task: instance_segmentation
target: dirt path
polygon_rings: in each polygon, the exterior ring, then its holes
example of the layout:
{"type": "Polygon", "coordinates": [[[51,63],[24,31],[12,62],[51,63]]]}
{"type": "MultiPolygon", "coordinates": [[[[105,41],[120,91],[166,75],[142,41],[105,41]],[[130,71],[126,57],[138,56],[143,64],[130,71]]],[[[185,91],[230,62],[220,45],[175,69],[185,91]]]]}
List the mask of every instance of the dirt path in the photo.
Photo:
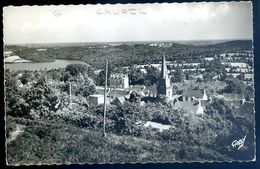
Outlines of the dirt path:
{"type": "Polygon", "coordinates": [[[16,129],[12,132],[10,134],[10,138],[7,139],[7,143],[9,143],[17,138],[17,136],[23,133],[24,131],[25,126],[21,125],[17,124],[19,125],[16,125],[16,129]]]}

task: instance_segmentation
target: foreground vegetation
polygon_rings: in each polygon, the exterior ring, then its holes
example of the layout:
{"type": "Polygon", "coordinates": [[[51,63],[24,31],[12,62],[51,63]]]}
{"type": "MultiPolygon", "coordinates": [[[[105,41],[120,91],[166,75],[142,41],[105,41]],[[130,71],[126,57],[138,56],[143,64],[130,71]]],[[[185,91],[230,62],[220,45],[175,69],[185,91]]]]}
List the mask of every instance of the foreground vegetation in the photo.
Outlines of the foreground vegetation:
{"type": "Polygon", "coordinates": [[[210,161],[249,160],[254,158],[254,123],[250,117],[238,117],[232,109],[221,100],[215,100],[207,106],[206,112],[204,116],[197,116],[173,107],[167,103],[149,103],[144,106],[140,106],[140,101],[127,101],[122,105],[112,105],[107,108],[107,138],[102,137],[103,119],[103,105],[99,106],[93,109],[89,108],[86,99],[93,91],[88,73],[89,69],[76,65],[71,65],[63,71],[46,71],[34,73],[33,78],[29,80],[31,72],[20,74],[22,72],[6,72],[6,84],[15,84],[6,86],[7,98],[6,102],[7,106],[7,136],[10,137],[11,133],[15,131],[17,125],[21,125],[25,126],[24,131],[14,140],[7,144],[7,157],[8,163],[13,165],[17,164],[84,163],[115,162],[157,162],[192,161],[210,161]],[[152,121],[172,126],[169,130],[161,131],[143,126],[145,121],[152,121]],[[70,103],[69,90],[59,78],[59,72],[65,72],[65,74],[73,85],[72,105],[70,103]],[[232,140],[244,137],[247,134],[246,146],[242,149],[238,150],[231,147],[232,140]],[[41,77],[47,77],[54,72],[58,73],[53,78],[47,80],[41,77]],[[84,79],[86,84],[84,91],[81,86],[84,79]],[[19,79],[23,85],[17,83],[19,79]]]}
{"type": "MultiPolygon", "coordinates": [[[[84,65],[70,65],[63,69],[59,69],[35,71],[5,71],[5,83],[7,136],[9,140],[19,125],[24,126],[19,135],[7,144],[7,160],[9,164],[42,164],[65,163],[97,163],[120,162],[161,162],[192,161],[220,161],[243,160],[253,160],[255,152],[254,146],[254,114],[249,114],[245,116],[240,116],[236,113],[237,109],[227,104],[222,99],[215,99],[207,104],[204,115],[199,116],[185,111],[185,109],[178,109],[173,105],[166,102],[149,102],[143,105],[138,96],[133,96],[122,105],[111,105],[107,107],[107,121],[106,125],[107,137],[103,137],[102,133],[103,125],[103,105],[93,108],[89,107],[88,99],[89,95],[94,94],[96,89],[96,85],[104,85],[104,71],[95,76],[93,67],[84,65]],[[170,130],[160,130],[143,126],[146,121],[155,122],[171,126],[170,130]],[[230,145],[234,141],[247,135],[245,145],[239,150],[230,145]]],[[[254,90],[252,86],[244,83],[239,79],[225,76],[223,67],[219,61],[213,61],[206,64],[207,69],[203,80],[186,83],[181,72],[176,71],[173,81],[175,93],[180,94],[189,87],[201,89],[206,89],[215,93],[222,92],[242,94],[249,100],[254,97],[254,90]],[[217,74],[221,74],[220,78],[213,83],[212,79],[217,74]]],[[[147,74],[144,74],[134,67],[130,67],[128,71],[131,85],[156,85],[160,74],[155,67],[146,67],[147,74]]],[[[120,45],[109,49],[111,53],[120,55],[120,51],[127,53],[129,46],[120,45]]],[[[133,58],[133,62],[128,60],[129,64],[138,63],[145,63],[145,59],[141,58],[133,58]]],[[[216,45],[210,51],[214,53],[224,47],[216,45]]],[[[239,50],[246,50],[248,46],[240,42],[239,50]]],[[[232,46],[232,50],[237,49],[237,44],[227,43],[232,46]]],[[[109,67],[109,75],[117,69],[109,67]]],[[[136,49],[142,49],[143,45],[136,45],[136,49]]],[[[123,64],[118,57],[112,57],[117,61],[123,64]]],[[[204,48],[194,46],[193,50],[204,48]]],[[[149,48],[148,53],[155,49],[149,48]]],[[[57,54],[54,58],[59,57],[61,53],[57,54]]],[[[75,47],[75,51],[81,52],[75,47]]],[[[186,81],[190,78],[185,77],[186,81]]]]}
{"type": "Polygon", "coordinates": [[[157,161],[164,162],[176,160],[175,154],[178,154],[178,147],[181,146],[170,142],[163,142],[156,140],[146,139],[123,135],[121,136],[109,133],[106,138],[103,137],[101,132],[81,128],[70,125],[66,125],[63,123],[53,123],[39,122],[22,119],[10,119],[9,117],[8,122],[15,121],[21,123],[26,123],[27,127],[22,135],[8,145],[7,154],[7,159],[10,164],[42,164],[65,163],[94,163],[117,162],[153,162],[157,161]]]}
{"type": "MultiPolygon", "coordinates": [[[[30,119],[22,117],[17,117],[7,116],[7,122],[8,126],[17,124],[25,126],[24,132],[7,145],[7,159],[8,163],[13,165],[22,164],[42,164],[65,163],[97,163],[120,162],[164,162],[187,161],[219,161],[242,160],[249,160],[253,159],[254,149],[254,140],[253,123],[248,119],[242,118],[234,118],[227,106],[219,101],[208,107],[207,114],[203,117],[198,117],[176,110],[172,110],[168,105],[151,105],[141,108],[134,103],[128,103],[123,107],[111,107],[108,111],[108,116],[107,137],[104,138],[102,132],[102,119],[99,110],[103,107],[99,107],[94,111],[96,115],[91,117],[90,112],[85,112],[85,116],[81,117],[55,116],[52,118],[30,119]],[[136,124],[136,119],[142,120],[145,119],[170,124],[171,128],[162,132],[136,124]],[[231,148],[231,143],[234,139],[242,137],[247,134],[247,140],[243,149],[239,150],[231,148]]],[[[16,127],[8,127],[9,133],[14,131],[16,127]]]]}

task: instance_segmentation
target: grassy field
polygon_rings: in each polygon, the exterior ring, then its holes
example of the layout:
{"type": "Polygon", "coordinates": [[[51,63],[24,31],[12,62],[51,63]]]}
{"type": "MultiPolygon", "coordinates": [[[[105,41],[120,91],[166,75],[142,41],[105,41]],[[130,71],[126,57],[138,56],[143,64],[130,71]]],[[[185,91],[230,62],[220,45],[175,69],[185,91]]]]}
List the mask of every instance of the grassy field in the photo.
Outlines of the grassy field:
{"type": "Polygon", "coordinates": [[[70,125],[40,122],[9,118],[8,121],[19,121],[20,124],[27,125],[23,133],[19,135],[16,139],[7,144],[7,160],[9,165],[30,164],[76,163],[94,163],[125,162],[153,162],[158,161],[162,162],[171,161],[175,161],[175,152],[178,148],[174,146],[169,147],[167,142],[164,143],[157,140],[150,140],[129,136],[120,136],[113,134],[108,134],[106,138],[102,137],[102,132],[98,131],[90,131],[70,125]]]}

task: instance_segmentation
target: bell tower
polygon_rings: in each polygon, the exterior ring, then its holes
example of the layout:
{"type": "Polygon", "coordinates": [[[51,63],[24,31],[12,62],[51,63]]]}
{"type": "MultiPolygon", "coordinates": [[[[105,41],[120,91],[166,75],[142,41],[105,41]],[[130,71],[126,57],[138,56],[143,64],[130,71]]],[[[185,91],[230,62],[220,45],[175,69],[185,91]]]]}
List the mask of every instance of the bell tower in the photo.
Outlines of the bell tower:
{"type": "Polygon", "coordinates": [[[161,69],[161,75],[159,81],[159,83],[157,87],[157,96],[163,98],[168,99],[166,100],[171,100],[172,98],[172,88],[169,75],[168,76],[166,62],[165,58],[165,54],[163,54],[161,69]]]}

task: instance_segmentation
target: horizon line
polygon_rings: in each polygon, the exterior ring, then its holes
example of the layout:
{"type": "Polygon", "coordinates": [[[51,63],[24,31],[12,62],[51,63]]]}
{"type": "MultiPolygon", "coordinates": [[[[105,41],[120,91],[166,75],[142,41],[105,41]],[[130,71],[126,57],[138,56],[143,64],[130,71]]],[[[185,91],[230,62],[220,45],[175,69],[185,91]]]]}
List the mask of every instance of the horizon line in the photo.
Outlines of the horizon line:
{"type": "Polygon", "coordinates": [[[194,41],[230,41],[247,40],[252,40],[253,42],[253,39],[247,38],[241,38],[235,39],[235,38],[233,39],[202,39],[184,40],[146,40],[128,41],[123,41],[125,40],[119,41],[89,41],[67,42],[37,42],[29,43],[31,42],[21,43],[4,43],[4,47],[6,45],[24,45],[41,44],[62,44],[79,43],[135,43],[142,42],[140,43],[147,42],[177,42],[194,41]]]}

